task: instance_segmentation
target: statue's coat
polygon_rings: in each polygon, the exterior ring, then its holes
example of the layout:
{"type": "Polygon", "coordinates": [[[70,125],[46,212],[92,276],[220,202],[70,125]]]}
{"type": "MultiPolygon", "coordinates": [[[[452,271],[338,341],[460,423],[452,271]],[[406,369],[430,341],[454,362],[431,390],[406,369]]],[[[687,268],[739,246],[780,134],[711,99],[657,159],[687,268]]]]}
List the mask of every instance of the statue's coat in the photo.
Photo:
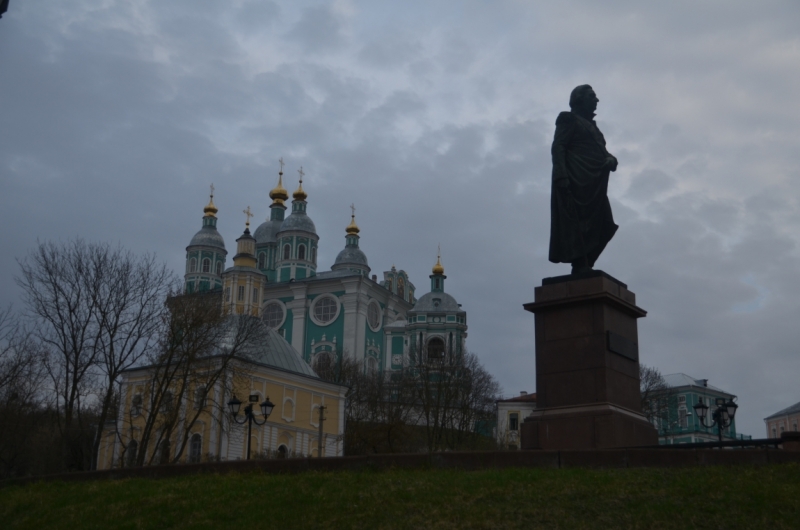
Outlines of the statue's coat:
{"type": "Polygon", "coordinates": [[[555,263],[570,263],[581,262],[586,255],[590,268],[615,233],[618,227],[614,222],[607,193],[609,169],[605,164],[610,155],[606,149],[605,139],[593,120],[586,119],[573,112],[561,112],[556,121],[556,129],[551,151],[553,161],[551,207],[551,226],[549,260],[555,263]],[[557,183],[567,178],[568,186],[562,187],[557,183]]]}

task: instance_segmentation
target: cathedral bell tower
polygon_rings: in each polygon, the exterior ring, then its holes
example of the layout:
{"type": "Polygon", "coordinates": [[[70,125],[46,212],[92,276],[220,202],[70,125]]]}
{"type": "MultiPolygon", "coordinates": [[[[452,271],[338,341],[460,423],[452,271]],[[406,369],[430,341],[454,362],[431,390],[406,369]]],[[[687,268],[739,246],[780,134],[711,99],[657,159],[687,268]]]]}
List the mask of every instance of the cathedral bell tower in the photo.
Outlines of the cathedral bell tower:
{"type": "Polygon", "coordinates": [[[257,262],[255,254],[256,248],[256,238],[252,236],[249,229],[250,219],[252,215],[249,205],[244,211],[247,220],[244,232],[237,240],[237,253],[233,259],[233,267],[226,270],[223,278],[224,286],[224,307],[233,314],[243,314],[255,316],[259,316],[260,310],[261,296],[266,283],[266,276],[257,267],[257,262]]]}

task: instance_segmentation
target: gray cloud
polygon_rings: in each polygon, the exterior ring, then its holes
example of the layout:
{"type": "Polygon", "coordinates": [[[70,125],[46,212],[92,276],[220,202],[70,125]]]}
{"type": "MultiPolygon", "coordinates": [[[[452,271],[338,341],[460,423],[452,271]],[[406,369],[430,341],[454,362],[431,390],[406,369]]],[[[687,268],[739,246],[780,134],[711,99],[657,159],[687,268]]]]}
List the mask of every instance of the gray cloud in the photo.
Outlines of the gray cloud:
{"type": "Polygon", "coordinates": [[[685,372],[740,395],[740,430],[762,437],[763,417],[797,400],[797,289],[800,176],[800,108],[796,104],[796,30],[800,18],[795,2],[767,2],[756,6],[685,2],[643,6],[626,2],[492,3],[411,2],[398,6],[254,2],[79,2],[66,7],[33,1],[13,3],[0,23],[0,222],[5,228],[5,257],[0,260],[0,302],[17,302],[16,263],[39,239],[82,238],[118,242],[136,251],[154,251],[180,272],[185,245],[199,226],[209,182],[216,183],[221,230],[230,249],[243,228],[245,205],[265,218],[280,155],[288,161],[286,187],[293,190],[296,168],[306,168],[309,211],[321,234],[320,263],[329,265],[343,245],[351,201],[356,203],[363,247],[376,274],[396,263],[424,293],[441,242],[448,289],[469,312],[470,344],[509,393],[535,389],[532,317],[521,309],[543,277],[565,273],[565,267],[548,263],[550,146],[556,113],[566,109],[570,89],[589,81],[601,97],[597,120],[621,166],[609,185],[614,215],[621,228],[597,265],[630,285],[649,315],[639,323],[643,361],[666,372],[685,372]]]}

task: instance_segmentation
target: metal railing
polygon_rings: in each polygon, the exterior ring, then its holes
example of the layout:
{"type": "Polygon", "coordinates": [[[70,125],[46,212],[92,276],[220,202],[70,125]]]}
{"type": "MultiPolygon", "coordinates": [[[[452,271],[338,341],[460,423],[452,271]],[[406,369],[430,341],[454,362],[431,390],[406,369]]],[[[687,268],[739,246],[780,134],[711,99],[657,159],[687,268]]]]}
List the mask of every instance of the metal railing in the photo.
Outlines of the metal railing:
{"type": "Polygon", "coordinates": [[[701,449],[724,448],[746,448],[750,447],[755,448],[762,447],[766,449],[771,448],[778,449],[782,442],[782,438],[769,438],[767,439],[759,439],[739,440],[704,442],[681,443],[673,444],[663,444],[647,446],[629,447],[629,449],[701,449]]]}

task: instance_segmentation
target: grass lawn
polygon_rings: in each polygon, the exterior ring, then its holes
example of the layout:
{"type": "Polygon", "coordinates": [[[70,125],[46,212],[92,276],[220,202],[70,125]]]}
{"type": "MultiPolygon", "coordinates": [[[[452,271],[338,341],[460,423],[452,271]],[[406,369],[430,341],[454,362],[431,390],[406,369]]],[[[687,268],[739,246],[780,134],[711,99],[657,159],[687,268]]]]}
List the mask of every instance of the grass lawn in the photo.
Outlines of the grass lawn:
{"type": "Polygon", "coordinates": [[[730,529],[739,528],[800,529],[800,464],[787,464],[758,467],[700,467],[673,469],[517,469],[472,471],[440,470],[401,470],[328,473],[314,472],[292,475],[243,474],[202,475],[156,480],[136,479],[77,483],[49,482],[0,489],[0,528],[73,528],[232,528],[244,530],[310,528],[368,528],[372,529],[415,528],[555,528],[730,529]]]}

